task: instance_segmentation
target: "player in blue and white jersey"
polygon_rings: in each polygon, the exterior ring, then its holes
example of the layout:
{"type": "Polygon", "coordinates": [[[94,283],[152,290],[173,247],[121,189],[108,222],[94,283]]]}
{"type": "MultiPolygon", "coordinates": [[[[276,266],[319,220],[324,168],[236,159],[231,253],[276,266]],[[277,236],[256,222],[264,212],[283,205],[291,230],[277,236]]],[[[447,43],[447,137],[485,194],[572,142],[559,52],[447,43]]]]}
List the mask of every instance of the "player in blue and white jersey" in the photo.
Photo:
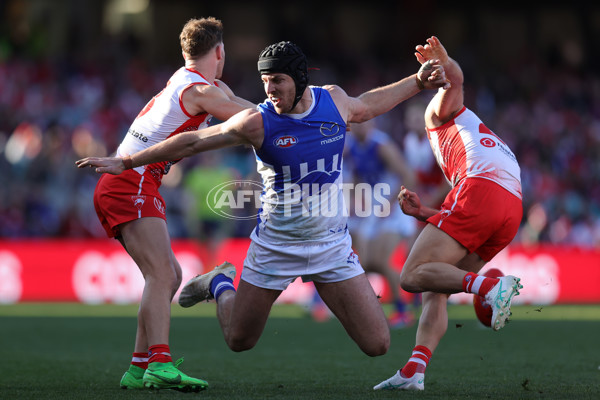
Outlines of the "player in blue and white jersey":
{"type": "Polygon", "coordinates": [[[267,97],[266,101],[253,110],[242,111],[224,123],[194,132],[183,133],[141,152],[121,158],[86,158],[77,162],[79,167],[93,166],[99,172],[118,174],[127,169],[157,161],[183,158],[200,152],[238,145],[251,145],[256,153],[257,168],[263,180],[262,209],[251,239],[237,292],[232,284],[237,270],[227,262],[208,273],[191,279],[182,290],[179,302],[184,308],[213,297],[217,302],[217,315],[227,344],[234,351],[243,351],[254,347],[262,333],[273,303],[292,281],[299,277],[306,281],[313,281],[321,297],[343,325],[348,334],[366,355],[375,356],[384,354],[389,347],[390,335],[383,310],[354,252],[346,224],[347,214],[342,193],[342,157],[347,123],[365,121],[384,113],[422,90],[448,86],[443,69],[433,60],[422,66],[417,73],[391,84],[368,91],[357,97],[350,97],[336,84],[320,87],[308,86],[307,59],[299,47],[290,42],[279,42],[267,47],[260,54],[258,67],[267,97]]]}

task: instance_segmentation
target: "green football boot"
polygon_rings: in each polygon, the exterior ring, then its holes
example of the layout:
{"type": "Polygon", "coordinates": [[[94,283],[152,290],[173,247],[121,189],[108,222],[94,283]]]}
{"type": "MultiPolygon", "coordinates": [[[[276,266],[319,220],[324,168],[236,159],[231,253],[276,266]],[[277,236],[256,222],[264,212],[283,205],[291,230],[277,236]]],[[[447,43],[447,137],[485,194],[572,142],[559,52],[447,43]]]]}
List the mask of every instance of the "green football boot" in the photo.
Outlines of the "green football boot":
{"type": "Polygon", "coordinates": [[[134,365],[130,365],[129,369],[125,372],[120,382],[120,387],[123,389],[144,389],[143,378],[145,371],[145,369],[139,367],[134,365]]]}
{"type": "Polygon", "coordinates": [[[207,388],[209,383],[201,379],[191,377],[177,369],[183,361],[183,357],[174,364],[171,362],[164,363],[154,362],[149,364],[147,369],[144,374],[143,379],[143,383],[144,387],[152,389],[172,389],[184,392],[198,392],[207,388]]]}

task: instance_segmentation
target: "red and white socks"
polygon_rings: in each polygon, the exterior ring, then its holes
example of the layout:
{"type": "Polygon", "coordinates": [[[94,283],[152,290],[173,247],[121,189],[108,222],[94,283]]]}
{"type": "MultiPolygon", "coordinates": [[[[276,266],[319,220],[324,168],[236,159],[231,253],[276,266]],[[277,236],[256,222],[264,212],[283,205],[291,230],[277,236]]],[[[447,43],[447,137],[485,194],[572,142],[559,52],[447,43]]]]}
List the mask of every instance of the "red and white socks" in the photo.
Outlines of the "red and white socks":
{"type": "Polygon", "coordinates": [[[169,345],[163,344],[158,344],[149,347],[149,351],[148,356],[149,356],[148,363],[158,362],[163,363],[172,362],[172,360],[170,352],[169,345]]]}
{"type": "Polygon", "coordinates": [[[406,378],[410,378],[416,373],[424,373],[427,366],[432,356],[432,352],[425,346],[418,345],[414,347],[414,348],[411,356],[406,365],[402,368],[400,372],[402,376],[406,378]]]}
{"type": "Polygon", "coordinates": [[[476,294],[483,297],[499,282],[499,279],[487,277],[470,272],[464,276],[462,283],[463,291],[467,293],[471,293],[476,294]]]}
{"type": "Polygon", "coordinates": [[[145,370],[148,368],[148,364],[154,362],[162,362],[160,363],[172,362],[169,346],[165,344],[156,345],[150,346],[148,352],[133,352],[132,356],[131,365],[138,367],[145,370]]]}
{"type": "Polygon", "coordinates": [[[147,369],[149,356],[147,352],[134,352],[132,356],[131,366],[132,365],[143,369],[147,369]]]}

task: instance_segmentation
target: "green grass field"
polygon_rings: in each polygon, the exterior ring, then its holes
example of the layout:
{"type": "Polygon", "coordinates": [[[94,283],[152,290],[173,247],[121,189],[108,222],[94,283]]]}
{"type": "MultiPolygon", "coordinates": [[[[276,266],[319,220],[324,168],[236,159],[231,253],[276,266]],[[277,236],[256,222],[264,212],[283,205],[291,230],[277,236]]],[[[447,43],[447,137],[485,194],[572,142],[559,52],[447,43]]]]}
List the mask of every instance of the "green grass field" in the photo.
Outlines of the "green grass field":
{"type": "Polygon", "coordinates": [[[299,306],[277,305],[257,346],[248,352],[234,354],[226,347],[214,315],[214,304],[204,304],[186,310],[174,305],[170,347],[175,358],[185,356],[183,371],[206,380],[211,384],[207,391],[186,394],[165,390],[158,392],[120,390],[118,383],[129,362],[134,339],[136,306],[59,304],[0,305],[0,331],[2,362],[0,369],[0,399],[130,399],[144,398],[267,399],[550,399],[600,399],[600,306],[520,306],[513,309],[513,321],[499,333],[479,326],[471,306],[449,306],[450,322],[448,332],[435,353],[427,370],[425,392],[374,392],[372,386],[389,377],[404,364],[414,345],[415,327],[392,331],[392,344],[387,355],[375,358],[366,357],[347,336],[337,320],[316,324],[299,306]]]}

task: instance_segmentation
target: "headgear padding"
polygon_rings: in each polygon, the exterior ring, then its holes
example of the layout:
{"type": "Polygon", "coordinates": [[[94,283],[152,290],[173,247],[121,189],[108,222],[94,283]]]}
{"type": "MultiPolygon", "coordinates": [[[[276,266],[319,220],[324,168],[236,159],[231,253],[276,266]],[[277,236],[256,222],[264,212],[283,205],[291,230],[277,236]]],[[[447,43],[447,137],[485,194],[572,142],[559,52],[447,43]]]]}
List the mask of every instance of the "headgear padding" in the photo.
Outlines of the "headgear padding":
{"type": "Polygon", "coordinates": [[[307,58],[298,46],[288,41],[281,41],[281,42],[270,45],[260,53],[258,63],[258,70],[261,74],[276,73],[283,73],[289,75],[294,80],[296,87],[296,96],[292,108],[294,108],[300,100],[308,84],[308,79],[307,58]]]}

